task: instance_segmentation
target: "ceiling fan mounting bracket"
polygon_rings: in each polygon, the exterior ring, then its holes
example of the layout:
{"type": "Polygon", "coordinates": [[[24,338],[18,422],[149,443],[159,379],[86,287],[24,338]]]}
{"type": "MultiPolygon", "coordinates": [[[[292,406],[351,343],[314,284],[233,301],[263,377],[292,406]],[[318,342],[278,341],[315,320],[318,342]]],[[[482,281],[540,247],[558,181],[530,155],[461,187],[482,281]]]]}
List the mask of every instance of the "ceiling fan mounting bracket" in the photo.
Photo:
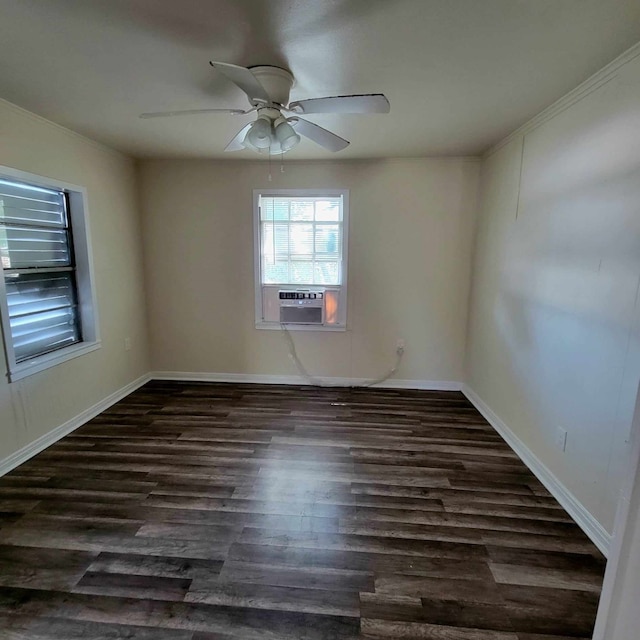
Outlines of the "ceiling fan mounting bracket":
{"type": "Polygon", "coordinates": [[[290,91],[294,83],[294,77],[288,70],[277,67],[264,65],[249,67],[250,71],[264,88],[273,103],[280,105],[288,105],[289,99],[290,91]]]}

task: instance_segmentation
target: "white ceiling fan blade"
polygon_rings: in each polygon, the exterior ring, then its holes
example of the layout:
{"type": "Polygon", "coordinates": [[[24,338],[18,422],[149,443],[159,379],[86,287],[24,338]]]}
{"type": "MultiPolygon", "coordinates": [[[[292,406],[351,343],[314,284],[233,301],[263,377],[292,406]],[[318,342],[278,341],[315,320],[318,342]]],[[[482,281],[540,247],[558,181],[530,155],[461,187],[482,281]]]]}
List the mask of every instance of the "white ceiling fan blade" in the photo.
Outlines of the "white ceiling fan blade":
{"type": "Polygon", "coordinates": [[[289,105],[289,110],[299,113],[309,114],[314,113],[352,113],[357,114],[380,113],[389,113],[390,109],[390,105],[388,99],[382,94],[369,94],[365,95],[358,95],[327,97],[304,100],[293,102],[289,105]]]}
{"type": "Polygon", "coordinates": [[[241,150],[245,148],[243,142],[246,135],[251,127],[253,123],[249,123],[239,131],[233,139],[229,143],[224,150],[226,152],[237,151],[241,150]]]}
{"type": "Polygon", "coordinates": [[[239,109],[210,108],[208,109],[180,110],[175,111],[153,112],[140,114],[139,118],[145,119],[166,117],[181,116],[195,115],[217,113],[227,113],[237,115],[248,113],[239,109]]]}
{"type": "Polygon", "coordinates": [[[335,152],[339,151],[347,147],[350,143],[346,140],[327,130],[315,124],[300,118],[295,117],[288,120],[296,132],[308,138],[319,145],[330,151],[335,152]]]}
{"type": "Polygon", "coordinates": [[[246,93],[251,103],[254,107],[257,102],[270,103],[271,101],[265,89],[255,77],[250,70],[244,67],[226,63],[211,61],[210,64],[224,75],[246,93]]]}

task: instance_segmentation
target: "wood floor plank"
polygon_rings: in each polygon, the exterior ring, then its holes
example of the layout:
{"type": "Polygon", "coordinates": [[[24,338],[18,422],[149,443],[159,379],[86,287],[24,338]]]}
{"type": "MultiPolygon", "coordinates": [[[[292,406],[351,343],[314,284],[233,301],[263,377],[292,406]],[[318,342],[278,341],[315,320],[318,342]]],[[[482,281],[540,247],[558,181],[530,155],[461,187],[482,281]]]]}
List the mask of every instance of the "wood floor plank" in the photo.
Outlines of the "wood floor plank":
{"type": "Polygon", "coordinates": [[[145,627],[114,623],[102,623],[72,620],[67,618],[39,617],[12,615],[0,615],[0,628],[3,633],[3,640],[152,640],[192,640],[193,635],[191,631],[169,629],[158,627],[145,627]]]}
{"type": "Polygon", "coordinates": [[[208,581],[194,583],[185,597],[186,602],[200,603],[277,611],[302,612],[360,619],[360,606],[358,592],[337,590],[317,589],[286,586],[278,586],[240,582],[208,581]]]}
{"type": "Polygon", "coordinates": [[[327,640],[379,638],[416,640],[587,640],[592,631],[606,561],[548,492],[461,393],[387,389],[339,389],[293,386],[152,381],[0,479],[0,638],[11,640],[327,640]]]}
{"type": "Polygon", "coordinates": [[[0,586],[20,586],[53,589],[61,589],[70,588],[82,578],[96,557],[96,553],[73,551],[58,549],[23,547],[15,547],[4,545],[0,547],[0,586]]]}
{"type": "Polygon", "coordinates": [[[190,579],[205,578],[209,579],[219,574],[225,561],[219,560],[204,560],[195,558],[158,556],[127,553],[100,553],[93,561],[88,568],[89,571],[114,573],[143,576],[155,576],[173,578],[186,578],[190,579]]]}
{"type": "Polygon", "coordinates": [[[596,573],[587,573],[583,571],[566,569],[555,569],[547,567],[536,567],[511,564],[504,564],[490,563],[490,568],[496,582],[502,584],[529,585],[539,587],[559,588],[600,593],[602,582],[601,576],[596,573]]]}
{"type": "Polygon", "coordinates": [[[567,569],[573,571],[580,571],[586,574],[596,575],[602,580],[606,564],[604,557],[595,548],[587,549],[585,553],[573,553],[549,551],[545,551],[538,549],[522,549],[510,547],[501,547],[487,545],[487,551],[491,562],[524,565],[536,567],[547,567],[553,569],[567,569]]]}
{"type": "Polygon", "coordinates": [[[217,581],[237,582],[275,586],[308,588],[313,590],[343,591],[355,593],[374,591],[374,578],[372,572],[339,568],[286,566],[246,562],[230,559],[225,562],[217,581]]]}
{"type": "Polygon", "coordinates": [[[109,595],[167,601],[183,601],[185,596],[191,585],[192,580],[187,578],[178,578],[174,577],[134,575],[121,573],[94,571],[86,571],[80,580],[69,590],[75,593],[93,594],[98,596],[109,595]]]}
{"type": "Polygon", "coordinates": [[[468,576],[452,577],[448,575],[437,575],[433,576],[425,575],[387,574],[376,577],[375,593],[389,596],[397,595],[417,598],[438,598],[443,601],[477,604],[503,604],[504,600],[500,591],[492,581],[481,575],[476,579],[468,576]]]}
{"type": "Polygon", "coordinates": [[[479,573],[489,580],[488,568],[481,548],[477,554],[470,553],[466,545],[459,545],[459,549],[443,551],[441,547],[434,549],[430,558],[429,551],[425,548],[420,556],[398,553],[382,553],[348,550],[348,551],[320,548],[297,548],[289,546],[274,546],[259,544],[247,544],[237,543],[232,545],[229,551],[229,559],[264,564],[273,564],[306,568],[329,568],[371,572],[376,574],[403,573],[426,575],[444,575],[451,571],[455,573],[479,573]]]}
{"type": "Polygon", "coordinates": [[[361,626],[366,638],[405,640],[519,640],[515,633],[492,630],[465,628],[454,626],[435,625],[421,622],[391,621],[372,618],[363,618],[361,626]]]}

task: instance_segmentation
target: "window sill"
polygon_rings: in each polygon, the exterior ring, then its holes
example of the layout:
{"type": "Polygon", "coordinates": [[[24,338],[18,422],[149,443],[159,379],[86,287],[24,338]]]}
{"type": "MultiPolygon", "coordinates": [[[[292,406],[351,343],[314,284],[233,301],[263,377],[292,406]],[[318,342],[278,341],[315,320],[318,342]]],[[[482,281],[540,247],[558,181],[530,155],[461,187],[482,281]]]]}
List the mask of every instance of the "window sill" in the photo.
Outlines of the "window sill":
{"type": "MultiPolygon", "coordinates": [[[[290,331],[304,331],[327,332],[345,332],[348,328],[343,325],[334,325],[336,326],[323,325],[289,324],[285,323],[285,327],[290,331]]],[[[282,324],[275,322],[256,322],[255,327],[261,330],[282,330],[282,324]]]]}
{"type": "Polygon", "coordinates": [[[91,342],[84,342],[61,349],[51,353],[42,355],[16,365],[12,367],[8,375],[10,382],[15,382],[22,379],[50,368],[77,357],[87,354],[100,348],[102,343],[99,340],[91,342]]]}

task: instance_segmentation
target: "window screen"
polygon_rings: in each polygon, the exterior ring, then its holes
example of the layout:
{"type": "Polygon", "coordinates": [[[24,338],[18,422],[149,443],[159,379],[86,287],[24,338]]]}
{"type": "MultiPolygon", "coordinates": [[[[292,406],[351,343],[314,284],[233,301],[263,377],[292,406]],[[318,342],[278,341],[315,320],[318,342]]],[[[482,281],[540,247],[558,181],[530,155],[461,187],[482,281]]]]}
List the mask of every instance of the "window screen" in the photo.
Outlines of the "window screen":
{"type": "Polygon", "coordinates": [[[16,363],[81,341],[78,318],[75,268],[66,194],[62,191],[52,190],[2,179],[0,183],[0,256],[4,276],[11,337],[16,363]]]}
{"type": "Polygon", "coordinates": [[[342,285],[343,227],[343,196],[295,197],[261,196],[259,200],[260,214],[260,252],[262,284],[317,285],[342,285]]]}

